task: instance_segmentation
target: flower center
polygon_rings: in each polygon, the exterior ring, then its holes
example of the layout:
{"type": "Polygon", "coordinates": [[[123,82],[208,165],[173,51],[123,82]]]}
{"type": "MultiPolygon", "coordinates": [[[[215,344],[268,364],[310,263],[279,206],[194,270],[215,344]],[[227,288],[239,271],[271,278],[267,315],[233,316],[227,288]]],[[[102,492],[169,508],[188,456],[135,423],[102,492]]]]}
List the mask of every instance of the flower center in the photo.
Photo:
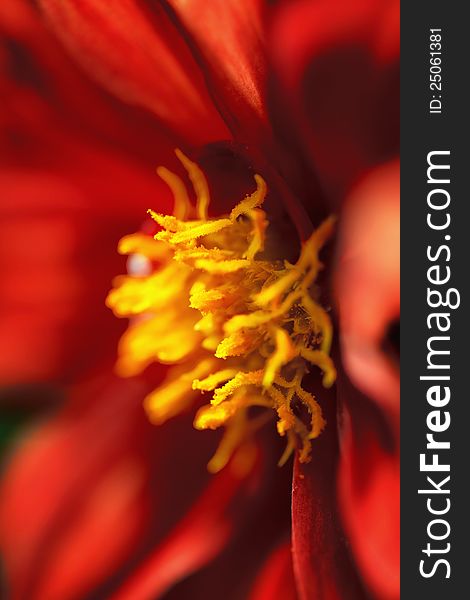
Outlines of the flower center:
{"type": "Polygon", "coordinates": [[[271,415],[277,415],[277,431],[288,439],[286,449],[279,462],[283,465],[297,447],[301,463],[309,461],[312,441],[326,426],[318,402],[302,385],[302,380],[312,366],[323,371],[323,385],[328,388],[335,381],[336,372],[329,354],[333,327],[327,312],[316,300],[315,280],[322,267],[318,253],[332,233],[334,219],[330,217],[303,244],[295,265],[281,259],[269,260],[263,253],[269,222],[261,207],[267,193],[265,181],[255,174],[256,190],[235,206],[229,215],[214,220],[208,217],[209,189],[204,175],[197,165],[177,150],[177,155],[187,172],[194,188],[197,204],[192,207],[184,183],[177,175],[161,167],[157,171],[170,187],[175,199],[174,214],[170,216],[148,211],[161,230],[153,238],[140,233],[124,237],[119,244],[119,252],[132,255],[134,264],[145,266],[128,275],[117,278],[106,302],[117,316],[131,318],[129,327],[120,342],[117,370],[123,376],[135,376],[153,362],[171,365],[165,381],[145,399],[145,408],[152,422],[160,424],[189,407],[198,395],[211,393],[210,402],[197,410],[194,422],[196,429],[226,428],[225,435],[207,468],[215,473],[225,466],[237,448],[271,415]],[[308,426],[302,417],[302,409],[309,414],[308,426]]]}

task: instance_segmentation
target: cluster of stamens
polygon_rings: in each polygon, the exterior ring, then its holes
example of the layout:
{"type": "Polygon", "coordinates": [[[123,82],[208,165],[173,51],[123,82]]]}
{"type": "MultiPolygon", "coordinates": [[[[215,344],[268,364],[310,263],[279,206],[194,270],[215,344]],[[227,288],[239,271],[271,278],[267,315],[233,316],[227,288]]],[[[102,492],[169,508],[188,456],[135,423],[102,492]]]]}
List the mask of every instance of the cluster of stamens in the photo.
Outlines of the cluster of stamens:
{"type": "Polygon", "coordinates": [[[145,258],[152,271],[148,274],[130,274],[117,278],[107,301],[117,316],[130,318],[130,324],[120,343],[117,371],[124,376],[135,376],[154,361],[170,366],[165,381],[144,400],[149,419],[160,424],[191,406],[201,394],[212,393],[211,402],[198,409],[193,424],[198,429],[226,428],[225,434],[208,467],[215,473],[225,466],[234,452],[270,415],[277,414],[277,431],[288,439],[286,449],[279,462],[283,464],[297,447],[301,463],[309,461],[312,441],[326,426],[318,402],[302,385],[302,380],[312,366],[323,371],[323,386],[330,387],[337,374],[329,354],[333,328],[327,312],[316,300],[315,281],[321,268],[319,252],[331,234],[335,221],[329,217],[302,245],[298,260],[293,264],[279,258],[269,259],[263,253],[268,220],[261,207],[267,193],[266,183],[255,174],[256,190],[244,199],[225,218],[208,218],[209,190],[203,172],[179,150],[177,155],[188,173],[195,191],[196,205],[192,206],[184,184],[178,176],[162,167],[157,171],[171,188],[176,201],[173,216],[148,211],[160,229],[154,238],[140,233],[124,237],[118,246],[121,253],[145,258]],[[309,413],[308,426],[302,415],[302,408],[309,413]]]}

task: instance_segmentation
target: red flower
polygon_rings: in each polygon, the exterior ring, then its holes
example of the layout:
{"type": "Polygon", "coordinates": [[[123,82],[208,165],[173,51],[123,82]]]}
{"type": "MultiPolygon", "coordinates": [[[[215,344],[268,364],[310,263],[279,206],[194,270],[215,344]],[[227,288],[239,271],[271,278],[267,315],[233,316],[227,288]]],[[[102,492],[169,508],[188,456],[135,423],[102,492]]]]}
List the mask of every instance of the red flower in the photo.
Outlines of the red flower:
{"type": "MultiPolygon", "coordinates": [[[[47,382],[67,386],[68,401],[55,415],[29,433],[14,452],[4,473],[0,506],[0,539],[9,598],[42,600],[116,597],[120,599],[227,597],[260,599],[285,598],[347,600],[371,597],[383,600],[399,598],[399,422],[398,377],[389,339],[399,310],[398,255],[398,3],[394,1],[298,0],[270,3],[223,0],[146,3],[118,0],[109,5],[91,0],[39,0],[36,7],[20,0],[6,0],[0,9],[2,80],[2,171],[0,178],[2,205],[3,350],[0,367],[4,383],[47,382]],[[312,380],[310,390],[319,397],[329,425],[313,445],[312,460],[307,466],[295,461],[290,526],[288,481],[290,467],[275,468],[281,445],[275,434],[262,430],[251,462],[237,454],[223,471],[210,477],[204,467],[214,448],[213,435],[195,432],[185,414],[157,429],[148,423],[140,402],[161,376],[158,369],[127,381],[108,374],[122,326],[103,306],[111,278],[125,268],[114,250],[119,237],[138,228],[148,205],[171,213],[171,194],[153,173],[154,164],[172,165],[172,150],[176,145],[198,160],[208,176],[216,211],[222,213],[249,189],[252,169],[264,175],[270,191],[268,213],[276,229],[291,219],[303,239],[332,210],[340,215],[331,287],[338,322],[337,385],[327,392],[312,380]]],[[[293,229],[281,234],[297,237],[293,229]]]]}

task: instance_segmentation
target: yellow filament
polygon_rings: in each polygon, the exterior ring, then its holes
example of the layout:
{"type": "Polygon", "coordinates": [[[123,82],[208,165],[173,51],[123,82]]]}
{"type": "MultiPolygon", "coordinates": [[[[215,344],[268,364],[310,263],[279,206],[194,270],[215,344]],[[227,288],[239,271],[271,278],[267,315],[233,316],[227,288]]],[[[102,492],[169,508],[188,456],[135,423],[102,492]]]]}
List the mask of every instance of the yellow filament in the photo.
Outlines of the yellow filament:
{"type": "Polygon", "coordinates": [[[321,350],[313,350],[309,348],[301,347],[299,350],[299,354],[313,364],[319,367],[324,372],[323,383],[324,387],[328,388],[332,386],[336,378],[336,371],[332,359],[321,350]]]}
{"type": "Polygon", "coordinates": [[[252,233],[253,237],[245,254],[246,258],[251,261],[255,258],[256,254],[264,249],[265,231],[267,227],[268,223],[265,217],[265,213],[260,210],[254,210],[250,212],[253,223],[253,229],[252,233]]]}
{"type": "Polygon", "coordinates": [[[124,237],[119,241],[118,248],[118,252],[123,255],[136,254],[140,254],[147,257],[150,260],[159,260],[168,259],[169,255],[167,246],[163,244],[156,244],[151,237],[143,234],[132,234],[124,237]]]}
{"type": "Polygon", "coordinates": [[[260,206],[264,201],[267,191],[267,187],[265,181],[259,175],[255,175],[255,179],[257,186],[257,188],[255,192],[240,202],[230,213],[230,219],[234,221],[243,214],[249,214],[254,209],[260,206]]]}
{"type": "Polygon", "coordinates": [[[237,371],[233,369],[225,369],[212,374],[207,377],[203,380],[194,379],[193,384],[193,389],[198,389],[202,391],[209,391],[213,390],[221,383],[228,380],[233,378],[237,373],[237,371]]]}
{"type": "Polygon", "coordinates": [[[292,286],[299,278],[300,273],[296,269],[292,269],[277,281],[254,296],[255,302],[260,306],[264,307],[277,298],[282,294],[291,289],[292,286]]]}
{"type": "Polygon", "coordinates": [[[230,219],[220,219],[220,220],[209,222],[189,228],[184,231],[180,231],[167,237],[168,232],[161,232],[167,235],[156,234],[155,239],[167,239],[172,244],[179,244],[193,240],[205,236],[216,233],[222,229],[231,225],[230,219]]]}
{"type": "Polygon", "coordinates": [[[160,177],[170,188],[174,197],[174,204],[173,215],[178,220],[184,220],[190,214],[191,206],[186,188],[180,177],[164,167],[161,166],[157,168],[157,173],[160,177]]]}
{"type": "Polygon", "coordinates": [[[259,346],[260,341],[262,338],[262,334],[257,331],[253,332],[237,331],[224,338],[218,345],[215,354],[216,358],[220,358],[225,359],[229,357],[240,356],[245,356],[247,355],[259,346]]]}
{"type": "Polygon", "coordinates": [[[216,473],[226,466],[238,447],[241,445],[246,436],[247,420],[246,409],[238,409],[233,415],[227,424],[225,433],[215,454],[209,462],[207,466],[209,472],[216,473]]]}
{"type": "Polygon", "coordinates": [[[196,394],[192,389],[192,383],[195,378],[203,376],[210,372],[214,365],[212,359],[206,359],[199,364],[192,370],[174,376],[170,375],[162,385],[147,396],[144,401],[144,406],[150,421],[156,424],[161,424],[178,414],[192,403],[196,394]]]}
{"type": "Polygon", "coordinates": [[[217,274],[232,273],[248,267],[250,266],[250,261],[245,259],[237,259],[221,261],[217,261],[209,259],[199,259],[195,261],[195,267],[210,273],[217,274]]]}
{"type": "Polygon", "coordinates": [[[332,341],[333,329],[330,317],[323,308],[308,295],[304,295],[302,298],[302,304],[308,313],[314,323],[316,323],[322,332],[322,339],[320,349],[324,354],[329,354],[332,341]]]}
{"type": "Polygon", "coordinates": [[[206,220],[208,215],[208,209],[210,201],[209,189],[208,186],[207,181],[203,173],[197,164],[191,160],[178,149],[174,152],[186,170],[194,188],[197,202],[196,207],[198,218],[202,220],[206,220]]]}
{"type": "Polygon", "coordinates": [[[293,343],[287,331],[281,328],[276,328],[275,333],[275,340],[276,346],[275,350],[268,360],[266,364],[262,383],[265,388],[271,386],[276,376],[282,367],[293,359],[297,353],[293,343]]]}
{"type": "Polygon", "coordinates": [[[257,371],[245,373],[241,372],[237,373],[234,377],[223,386],[215,390],[211,403],[211,404],[215,405],[219,404],[234,393],[236,390],[249,385],[259,385],[262,383],[263,373],[262,369],[257,371]]]}
{"type": "Polygon", "coordinates": [[[321,409],[319,405],[311,394],[299,387],[296,392],[299,397],[309,409],[311,413],[312,419],[311,426],[311,430],[309,434],[309,439],[315,439],[321,432],[326,424],[321,413],[321,409]]]}

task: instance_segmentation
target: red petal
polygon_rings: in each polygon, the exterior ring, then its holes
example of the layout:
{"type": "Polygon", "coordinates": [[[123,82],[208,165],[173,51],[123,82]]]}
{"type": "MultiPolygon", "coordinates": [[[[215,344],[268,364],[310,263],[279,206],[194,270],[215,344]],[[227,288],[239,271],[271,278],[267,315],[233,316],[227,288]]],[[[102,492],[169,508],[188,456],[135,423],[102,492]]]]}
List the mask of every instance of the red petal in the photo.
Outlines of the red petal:
{"type": "Polygon", "coordinates": [[[378,402],[398,427],[399,399],[399,382],[397,369],[385,355],[382,344],[391,323],[398,318],[400,301],[399,210],[399,162],[392,162],[371,172],[353,191],[345,203],[339,232],[340,252],[336,267],[335,286],[340,319],[341,348],[345,367],[354,384],[364,393],[378,402]]]}
{"type": "Polygon", "coordinates": [[[345,367],[354,385],[377,404],[373,405],[345,382],[340,382],[339,390],[344,402],[340,437],[342,450],[339,477],[339,492],[343,519],[358,563],[372,591],[382,600],[396,600],[399,596],[399,383],[398,370],[384,351],[383,342],[390,324],[399,316],[399,163],[393,162],[373,170],[359,183],[346,200],[339,234],[340,252],[336,273],[336,293],[340,316],[341,348],[345,367]]]}
{"type": "Polygon", "coordinates": [[[109,207],[109,214],[98,215],[90,204],[94,201],[118,206],[139,197],[153,197],[159,186],[144,173],[116,160],[112,166],[102,155],[90,151],[87,158],[90,168],[86,173],[57,171],[53,166],[39,171],[12,169],[0,176],[0,195],[9,201],[2,205],[0,229],[4,248],[0,260],[3,288],[1,303],[1,352],[0,373],[3,381],[46,380],[56,378],[65,379],[82,372],[105,354],[113,356],[119,333],[123,327],[103,305],[113,275],[124,269],[124,261],[115,251],[119,238],[130,230],[137,229],[145,212],[144,206],[135,206],[133,218],[118,218],[109,207]],[[111,178],[97,187],[93,178],[104,172],[111,178]]]}
{"type": "Polygon", "coordinates": [[[113,2],[112,11],[108,6],[94,0],[72,0],[66,3],[56,0],[39,0],[49,23],[66,47],[85,69],[106,87],[125,101],[139,104],[151,110],[167,125],[188,141],[199,144],[227,136],[227,131],[208,95],[201,74],[188,49],[163,9],[154,2],[151,15],[140,5],[132,0],[118,0],[113,2]]]}
{"type": "MultiPolygon", "coordinates": [[[[64,130],[71,136],[93,139],[95,143],[109,142],[114,147],[126,148],[130,156],[153,158],[149,165],[153,167],[155,159],[155,141],[163,139],[161,127],[153,115],[137,108],[128,106],[107,93],[84,73],[65,53],[63,47],[46,25],[28,0],[3,0],[0,9],[0,24],[1,40],[0,58],[5,76],[0,80],[1,92],[5,105],[0,116],[3,135],[15,136],[16,146],[5,149],[5,158],[20,155],[24,157],[31,147],[21,139],[27,133],[30,138],[42,136],[46,130],[51,136],[64,130]]],[[[169,150],[174,147],[176,142],[172,140],[169,150]]]]}
{"type": "Polygon", "coordinates": [[[296,120],[320,177],[331,197],[338,199],[364,169],[395,154],[398,150],[399,136],[399,69],[399,0],[361,0],[354,2],[347,0],[332,2],[328,0],[299,0],[282,4],[274,20],[270,39],[274,61],[291,103],[292,118],[296,120]]]}
{"type": "Polygon", "coordinates": [[[170,154],[174,142],[164,138],[152,122],[106,98],[77,73],[30,12],[5,12],[0,14],[0,26],[5,32],[3,54],[9,77],[0,81],[3,104],[0,120],[0,147],[4,158],[0,175],[2,253],[0,259],[3,288],[1,303],[0,375],[4,382],[69,378],[82,372],[106,353],[113,355],[119,334],[124,324],[116,320],[103,304],[113,276],[124,269],[124,261],[116,252],[117,241],[124,234],[139,228],[149,205],[162,210],[171,207],[171,193],[153,171],[155,163],[170,154]]]}
{"type": "Polygon", "coordinates": [[[294,568],[300,600],[315,600],[319,598],[326,600],[365,600],[366,596],[359,583],[341,527],[337,506],[336,491],[336,472],[338,453],[335,424],[334,395],[319,388],[317,396],[321,402],[327,421],[327,428],[313,444],[311,462],[303,465],[295,461],[292,497],[292,535],[294,568]]]}
{"type": "Polygon", "coordinates": [[[243,514],[242,506],[249,500],[251,493],[247,498],[246,491],[253,482],[253,474],[257,465],[253,463],[249,471],[236,469],[236,464],[232,463],[212,479],[208,487],[186,516],[178,525],[166,540],[160,543],[156,549],[120,588],[112,597],[113,600],[151,600],[162,597],[174,584],[204,566],[218,554],[234,533],[235,527],[233,509],[236,503],[237,512],[243,514]]]}
{"type": "Polygon", "coordinates": [[[259,0],[252,1],[228,0],[215,0],[210,2],[198,0],[169,0],[168,4],[172,6],[195,46],[195,54],[199,59],[207,76],[209,87],[215,98],[228,125],[244,140],[253,139],[259,141],[260,132],[268,126],[265,92],[267,69],[263,25],[263,3],[259,0]]]}
{"type": "Polygon", "coordinates": [[[267,558],[278,545],[290,535],[290,492],[292,477],[289,469],[277,469],[276,462],[283,450],[284,445],[272,428],[266,428],[266,431],[258,433],[257,442],[262,440],[260,468],[254,483],[247,480],[249,494],[242,494],[246,485],[234,499],[231,512],[234,524],[230,540],[224,550],[205,567],[179,583],[164,597],[170,600],[179,600],[189,598],[225,598],[229,600],[238,600],[249,596],[267,558]]]}
{"type": "MultiPolygon", "coordinates": [[[[64,412],[29,436],[15,454],[3,478],[0,509],[0,538],[6,576],[12,599],[28,598],[69,599],[82,598],[117,574],[124,565],[141,557],[151,544],[156,544],[192,502],[208,478],[205,467],[210,454],[198,432],[192,432],[189,422],[184,423],[185,439],[192,451],[181,453],[182,423],[174,422],[157,430],[147,422],[140,402],[147,389],[140,383],[108,378],[80,391],[64,412]]],[[[211,533],[206,531],[207,545],[211,544],[211,533]]],[[[216,544],[220,537],[214,534],[216,544]]]]}
{"type": "Polygon", "coordinates": [[[400,480],[399,439],[392,439],[375,408],[345,381],[339,383],[339,389],[344,401],[341,432],[341,459],[339,473],[339,491],[340,503],[343,520],[357,562],[365,579],[376,597],[381,600],[398,600],[400,596],[400,480]]]}
{"type": "Polygon", "coordinates": [[[254,587],[249,597],[249,600],[297,600],[297,595],[292,562],[292,554],[290,544],[284,544],[275,550],[268,559],[265,564],[255,583],[254,587]]]}
{"type": "Polygon", "coordinates": [[[339,477],[339,492],[343,519],[359,566],[373,592],[382,600],[396,600],[399,596],[399,372],[384,350],[383,342],[390,324],[399,316],[399,163],[393,162],[370,172],[346,200],[339,234],[340,254],[336,271],[336,293],[340,316],[341,347],[344,364],[353,384],[377,404],[371,403],[345,382],[340,382],[339,389],[343,402],[342,426],[340,436],[342,450],[339,477]]]}
{"type": "Polygon", "coordinates": [[[114,397],[117,420],[109,412],[109,402],[107,409],[98,408],[91,414],[63,417],[40,428],[28,437],[13,459],[3,479],[0,512],[1,543],[8,583],[12,598],[49,598],[78,597],[120,562],[141,531],[145,507],[143,492],[145,474],[137,453],[136,440],[129,436],[136,426],[136,416],[129,399],[134,397],[136,392],[144,393],[142,387],[126,384],[126,395],[114,397]],[[121,447],[116,441],[124,439],[121,447]]]}

